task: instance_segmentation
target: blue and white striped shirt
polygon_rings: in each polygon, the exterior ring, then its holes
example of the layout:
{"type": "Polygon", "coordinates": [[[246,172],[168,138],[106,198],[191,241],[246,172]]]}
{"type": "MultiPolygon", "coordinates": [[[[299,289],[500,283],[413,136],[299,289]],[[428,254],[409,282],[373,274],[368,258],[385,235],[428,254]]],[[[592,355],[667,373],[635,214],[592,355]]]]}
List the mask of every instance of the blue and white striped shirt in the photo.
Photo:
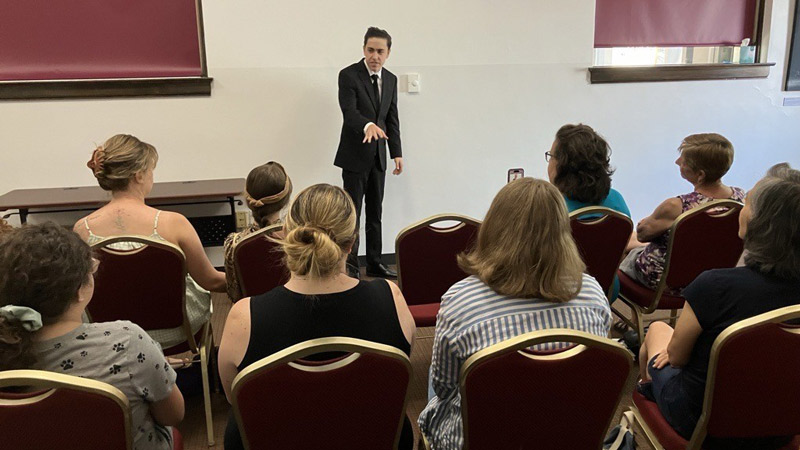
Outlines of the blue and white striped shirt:
{"type": "MultiPolygon", "coordinates": [[[[436,326],[433,349],[431,370],[432,384],[435,394],[419,417],[419,425],[434,450],[454,450],[463,448],[463,428],[461,418],[461,402],[458,386],[461,367],[471,355],[487,347],[525,333],[549,328],[567,328],[583,331],[603,337],[608,336],[612,317],[606,297],[596,280],[584,273],[580,291],[575,298],[565,303],[556,303],[538,299],[514,298],[498,294],[476,277],[471,276],[455,284],[443,295],[436,326]]],[[[540,350],[555,349],[565,344],[550,343],[536,348],[540,350]]]]}

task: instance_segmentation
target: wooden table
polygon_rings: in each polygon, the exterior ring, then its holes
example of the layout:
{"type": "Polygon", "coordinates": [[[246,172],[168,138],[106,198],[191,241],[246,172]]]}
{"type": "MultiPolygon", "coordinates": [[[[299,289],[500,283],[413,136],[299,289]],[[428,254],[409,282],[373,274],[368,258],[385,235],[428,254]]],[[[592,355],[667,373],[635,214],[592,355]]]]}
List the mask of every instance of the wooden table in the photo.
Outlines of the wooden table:
{"type": "MultiPolygon", "coordinates": [[[[26,223],[29,214],[90,210],[98,209],[110,200],[110,192],[102,190],[98,185],[77,187],[30,189],[22,189],[14,190],[0,196],[0,211],[17,210],[22,224],[26,223]],[[43,211],[33,211],[43,209],[43,211]]],[[[245,178],[233,178],[231,179],[201,180],[192,181],[155,183],[151,192],[145,201],[150,205],[166,206],[219,203],[229,203],[234,224],[235,222],[235,197],[244,192],[245,178]]],[[[16,213],[9,213],[2,217],[6,218],[16,213]]]]}

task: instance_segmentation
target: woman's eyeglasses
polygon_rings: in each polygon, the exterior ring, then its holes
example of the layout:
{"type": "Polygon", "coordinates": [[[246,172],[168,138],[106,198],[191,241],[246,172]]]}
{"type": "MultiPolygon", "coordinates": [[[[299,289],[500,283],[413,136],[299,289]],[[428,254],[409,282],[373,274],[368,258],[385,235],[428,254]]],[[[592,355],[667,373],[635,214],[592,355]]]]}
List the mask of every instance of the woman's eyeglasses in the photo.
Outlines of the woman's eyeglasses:
{"type": "Polygon", "coordinates": [[[552,156],[551,152],[549,151],[545,151],[544,154],[546,162],[550,162],[549,161],[552,156]]]}

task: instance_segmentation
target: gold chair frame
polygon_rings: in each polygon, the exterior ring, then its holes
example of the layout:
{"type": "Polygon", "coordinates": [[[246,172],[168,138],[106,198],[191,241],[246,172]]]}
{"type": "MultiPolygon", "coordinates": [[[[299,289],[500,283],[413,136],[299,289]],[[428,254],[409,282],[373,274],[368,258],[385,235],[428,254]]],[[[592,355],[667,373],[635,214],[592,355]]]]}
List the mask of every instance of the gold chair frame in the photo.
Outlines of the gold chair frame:
{"type": "Polygon", "coordinates": [[[412,367],[409,357],[402,351],[392,346],[349,337],[326,337],[306,341],[296,344],[253,363],[241,371],[232,381],[231,396],[233,409],[245,449],[251,449],[247,436],[243,427],[238,402],[239,392],[244,384],[262,370],[289,363],[294,369],[320,372],[334,370],[355,361],[360,353],[374,353],[400,361],[408,372],[409,380],[402,408],[403,414],[397,428],[393,449],[397,448],[399,441],[406,409],[410,398],[410,386],[412,379],[412,367]],[[341,352],[352,353],[347,358],[322,366],[303,366],[292,363],[310,355],[329,352],[341,352]]]}
{"type": "MultiPolygon", "coordinates": [[[[695,429],[687,446],[687,450],[701,450],[703,442],[707,435],[707,427],[713,404],[713,396],[720,351],[729,340],[756,327],[770,323],[783,323],[788,321],[800,319],[800,305],[793,305],[768,312],[740,321],[729,326],[717,337],[712,345],[702,412],[695,429]]],[[[652,430],[646,423],[635,404],[630,408],[648,440],[655,449],[663,449],[652,430]]],[[[782,328],[786,332],[794,334],[800,334],[800,327],[782,328]]]]}
{"type": "MultiPolygon", "coordinates": [[[[680,214],[674,221],[669,229],[670,233],[665,259],[664,270],[659,279],[651,304],[646,307],[642,307],[635,302],[626,298],[621,289],[618,298],[624,302],[631,310],[632,317],[630,319],[612,305],[611,310],[627,324],[633,328],[638,334],[640,344],[643,340],[642,333],[644,329],[643,316],[657,310],[661,298],[667,288],[666,282],[670,267],[676,231],[684,221],[693,216],[707,213],[709,210],[727,208],[727,210],[713,216],[718,217],[723,217],[739,212],[743,206],[742,202],[726,199],[714,200],[680,214]]],[[[670,314],[670,325],[674,326],[678,315],[678,309],[671,309],[670,314]]]]}
{"type": "MultiPolygon", "coordinates": [[[[579,220],[579,216],[601,214],[601,217],[585,219],[580,221],[589,224],[595,224],[607,220],[608,216],[611,216],[625,220],[626,222],[630,224],[630,229],[629,236],[633,231],[633,223],[631,218],[624,214],[610,208],[601,206],[589,206],[575,210],[569,214],[570,221],[575,220],[579,220]]],[[[607,298],[611,301],[611,294],[613,290],[613,280],[607,292],[605,293],[607,298]]],[[[625,257],[624,250],[620,260],[617,264],[617,269],[624,258],[625,257]]]]}
{"type": "MultiPolygon", "coordinates": [[[[187,272],[185,253],[176,245],[167,241],[155,239],[149,236],[133,235],[123,235],[106,238],[90,246],[95,251],[102,251],[118,255],[129,255],[140,251],[146,246],[152,246],[169,252],[179,256],[182,262],[182,291],[183,328],[190,351],[193,357],[199,355],[201,366],[201,375],[203,387],[204,409],[206,422],[207,440],[208,446],[213,446],[215,442],[211,406],[208,365],[210,360],[210,353],[214,346],[210,319],[203,325],[200,331],[201,339],[198,343],[192,330],[188,317],[185,283],[187,272]],[[131,250],[116,250],[107,246],[121,242],[130,242],[142,244],[143,248],[131,250]]],[[[87,309],[86,314],[92,320],[87,309]]]]}
{"type": "Polygon", "coordinates": [[[58,389],[66,389],[87,392],[107,398],[119,405],[123,413],[126,436],[126,450],[131,450],[133,446],[130,406],[129,401],[125,394],[115,387],[107,383],[80,377],[39,370],[11,370],[7,371],[0,371],[0,389],[15,386],[28,386],[36,388],[48,389],[48,391],[34,397],[18,399],[0,399],[0,404],[7,405],[24,405],[33,404],[43,400],[51,395],[58,389]]]}

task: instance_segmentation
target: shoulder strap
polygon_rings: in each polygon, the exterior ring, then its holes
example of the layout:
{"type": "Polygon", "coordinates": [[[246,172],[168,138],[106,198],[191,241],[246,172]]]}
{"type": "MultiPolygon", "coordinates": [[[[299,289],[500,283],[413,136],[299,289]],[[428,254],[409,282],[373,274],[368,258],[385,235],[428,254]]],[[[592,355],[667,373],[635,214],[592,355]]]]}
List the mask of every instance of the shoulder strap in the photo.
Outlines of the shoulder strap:
{"type": "Polygon", "coordinates": [[[158,210],[155,216],[154,221],[153,230],[153,234],[157,234],[158,223],[160,214],[163,211],[159,210],[158,210]]]}

